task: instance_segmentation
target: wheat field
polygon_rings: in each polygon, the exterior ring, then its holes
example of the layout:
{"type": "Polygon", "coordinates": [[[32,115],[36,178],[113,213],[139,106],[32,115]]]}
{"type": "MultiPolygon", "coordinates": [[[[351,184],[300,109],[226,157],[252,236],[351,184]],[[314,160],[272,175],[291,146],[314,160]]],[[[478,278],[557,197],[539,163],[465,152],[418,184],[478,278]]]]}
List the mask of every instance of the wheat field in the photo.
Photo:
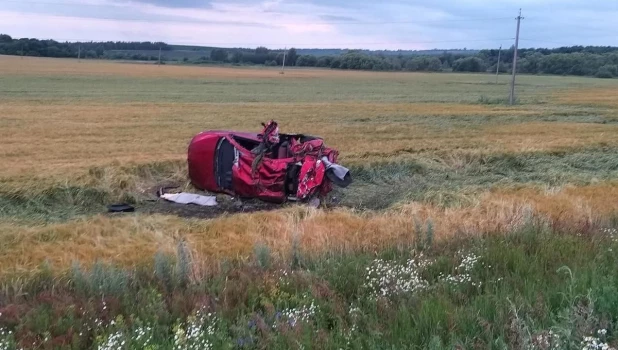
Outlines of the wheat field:
{"type": "Polygon", "coordinates": [[[436,239],[510,230],[534,215],[552,222],[577,227],[610,220],[616,214],[618,189],[618,81],[570,77],[519,76],[517,106],[505,106],[509,77],[477,74],[383,73],[291,69],[280,75],[277,69],[263,69],[131,64],[100,61],[9,57],[0,55],[0,270],[5,274],[32,272],[45,261],[62,271],[76,261],[86,265],[102,260],[127,267],[150,261],[156,252],[173,252],[179,240],[187,240],[195,258],[214,268],[224,259],[248,259],[257,244],[267,244],[278,258],[285,259],[295,240],[306,253],[355,250],[372,251],[382,246],[414,239],[415,221],[434,223],[436,239]],[[340,150],[340,160],[359,174],[354,186],[344,192],[348,205],[318,211],[292,205],[275,211],[225,215],[209,220],[139,212],[150,188],[164,181],[176,181],[187,187],[185,163],[187,145],[192,136],[206,129],[259,130],[260,122],[276,118],[284,132],[301,132],[323,136],[327,144],[340,150]],[[137,214],[118,217],[105,216],[105,204],[129,197],[137,201],[137,214]]]}

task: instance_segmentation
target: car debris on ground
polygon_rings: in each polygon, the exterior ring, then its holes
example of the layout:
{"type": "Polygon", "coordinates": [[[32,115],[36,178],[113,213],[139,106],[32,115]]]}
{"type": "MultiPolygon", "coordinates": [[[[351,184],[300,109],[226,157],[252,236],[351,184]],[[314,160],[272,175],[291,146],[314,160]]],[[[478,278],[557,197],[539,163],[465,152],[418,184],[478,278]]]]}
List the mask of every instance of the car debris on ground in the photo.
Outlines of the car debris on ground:
{"type": "MultiPolygon", "coordinates": [[[[187,192],[169,193],[165,191],[180,186],[164,187],[158,188],[155,201],[162,199],[170,204],[165,206],[171,211],[174,205],[186,206],[213,207],[226,211],[231,207],[225,203],[222,208],[216,195],[227,195],[241,203],[248,201],[259,201],[276,205],[288,202],[300,202],[312,207],[319,207],[327,196],[333,189],[333,185],[344,188],[353,183],[350,170],[337,163],[339,151],[326,146],[322,138],[303,134],[280,134],[278,123],[272,120],[263,124],[262,133],[251,133],[235,131],[206,131],[198,134],[191,140],[188,150],[188,160],[189,178],[196,189],[206,191],[208,195],[187,192]]],[[[108,208],[110,212],[128,212],[135,210],[131,207],[118,205],[108,208]]],[[[254,210],[241,204],[239,211],[254,210]]]]}
{"type": "Polygon", "coordinates": [[[193,204],[203,206],[217,206],[216,196],[206,196],[192,193],[183,192],[179,193],[163,193],[160,197],[168,201],[173,202],[180,204],[193,204]]]}
{"type": "Polygon", "coordinates": [[[250,133],[237,131],[215,130],[201,132],[191,140],[188,150],[188,166],[190,179],[195,188],[213,193],[222,193],[241,198],[253,198],[272,203],[283,203],[289,201],[297,201],[316,206],[332,191],[334,185],[346,188],[352,181],[350,170],[337,163],[339,152],[325,145],[323,138],[302,134],[280,134],[278,123],[272,120],[264,124],[261,133],[250,133]]]}

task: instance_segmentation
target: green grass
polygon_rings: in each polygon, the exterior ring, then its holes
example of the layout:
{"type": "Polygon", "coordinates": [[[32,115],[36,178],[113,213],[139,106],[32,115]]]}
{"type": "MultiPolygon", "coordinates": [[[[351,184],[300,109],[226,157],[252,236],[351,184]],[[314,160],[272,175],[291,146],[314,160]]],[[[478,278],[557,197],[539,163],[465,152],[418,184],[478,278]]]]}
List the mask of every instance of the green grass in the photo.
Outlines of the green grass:
{"type": "MultiPolygon", "coordinates": [[[[617,232],[583,237],[549,233],[542,227],[529,226],[505,236],[468,240],[457,240],[424,247],[421,257],[418,247],[394,248],[375,255],[355,254],[334,254],[314,259],[304,259],[298,267],[264,264],[269,252],[257,246],[255,262],[222,265],[222,272],[197,280],[188,273],[192,261],[182,257],[181,247],[175,259],[157,255],[154,274],[150,268],[127,271],[100,264],[87,271],[77,265],[66,276],[53,279],[51,272],[44,271],[30,282],[4,283],[1,295],[4,306],[0,327],[13,331],[19,341],[33,340],[43,349],[52,341],[63,349],[92,348],[105,342],[117,331],[128,349],[144,347],[144,338],[136,335],[149,327],[152,349],[172,349],[175,328],[187,328],[186,322],[193,322],[197,335],[190,339],[209,343],[216,348],[243,349],[284,349],[292,347],[335,349],[451,349],[456,347],[494,349],[543,349],[538,339],[552,340],[558,349],[581,349],[580,341],[586,336],[594,336],[612,344],[618,331],[618,277],[617,232]],[[388,292],[384,293],[367,279],[368,268],[376,266],[377,258],[386,266],[378,276],[391,272],[391,283],[383,286],[388,292]],[[419,276],[425,286],[412,292],[396,292],[392,283],[410,281],[413,275],[419,276]],[[400,271],[410,258],[431,261],[428,265],[400,271]],[[201,308],[203,324],[189,317],[201,308]],[[460,281],[450,284],[444,278],[450,274],[460,281]],[[603,336],[596,335],[602,328],[608,333],[603,336]],[[472,260],[461,265],[466,256],[472,260]],[[550,338],[550,330],[558,338],[550,338]]],[[[15,340],[5,334],[1,338],[15,340]]]]}
{"type": "MultiPolygon", "coordinates": [[[[460,154],[463,166],[448,165],[446,158],[407,160],[351,166],[354,182],[346,189],[336,188],[334,194],[340,205],[356,208],[377,210],[386,209],[399,202],[412,200],[446,207],[469,205],[476,196],[490,189],[522,186],[541,187],[553,187],[571,184],[580,186],[618,178],[618,154],[615,148],[555,152],[542,152],[496,155],[460,154]]],[[[40,193],[25,191],[0,192],[0,218],[34,222],[59,222],[104,212],[107,204],[114,201],[124,201],[144,207],[148,206],[149,195],[137,192],[133,185],[124,190],[96,185],[97,169],[92,169],[94,185],[83,187],[60,185],[49,188],[40,193]]],[[[167,180],[166,174],[179,166],[173,162],[162,164],[123,169],[126,173],[139,179],[148,178],[153,184],[167,180]]]]}
{"type": "MultiPolygon", "coordinates": [[[[327,253],[319,258],[303,256],[303,248],[295,244],[285,256],[271,254],[272,247],[259,243],[245,255],[220,262],[219,271],[203,272],[199,261],[192,261],[193,248],[179,243],[174,256],[159,254],[127,270],[104,260],[86,270],[76,260],[72,268],[55,270],[43,263],[37,275],[22,274],[0,280],[0,349],[16,340],[26,348],[57,349],[123,348],[110,343],[117,336],[127,349],[172,349],[176,331],[181,339],[190,322],[198,329],[199,348],[236,349],[550,349],[539,342],[556,333],[560,340],[559,349],[581,349],[582,338],[607,329],[602,341],[616,346],[618,327],[618,280],[616,231],[598,232],[600,221],[617,225],[618,220],[581,213],[595,222],[571,220],[568,228],[539,217],[550,227],[530,224],[519,231],[497,236],[478,231],[476,238],[457,237],[450,241],[437,240],[431,219],[420,223],[409,217],[410,236],[416,243],[369,253],[327,253]],[[375,267],[378,258],[404,282],[415,277],[420,287],[415,292],[391,293],[375,298],[382,290],[367,286],[367,268],[375,267]],[[425,266],[406,270],[401,267],[411,258],[432,261],[425,266]],[[463,256],[479,256],[469,267],[459,267],[463,256]],[[288,314],[295,311],[307,317],[291,325],[288,314]],[[201,308],[212,316],[191,318],[201,308]],[[454,285],[445,281],[445,275],[461,282],[454,285]]],[[[236,127],[253,125],[253,119],[277,118],[281,124],[326,123],[334,131],[327,140],[356,132],[347,143],[354,185],[334,193],[341,205],[366,210],[384,210],[414,201],[449,208],[472,206],[491,191],[601,184],[591,196],[602,196],[612,189],[618,176],[618,159],[615,144],[598,144],[585,128],[593,126],[607,137],[613,125],[597,129],[598,124],[616,124],[618,117],[608,104],[560,104],[553,94],[568,89],[615,87],[616,81],[571,77],[520,76],[517,88],[519,107],[503,107],[508,91],[508,76],[501,76],[497,85],[492,74],[375,74],[331,71],[311,77],[280,76],[275,69],[272,76],[230,78],[212,77],[153,77],[153,72],[145,70],[144,76],[103,75],[94,69],[85,73],[0,75],[0,103],[15,103],[24,116],[0,116],[0,125],[26,131],[41,106],[56,105],[57,120],[68,120],[71,130],[50,130],[39,124],[32,144],[62,146],[55,141],[75,137],[75,144],[60,153],[113,144],[119,147],[95,148],[88,155],[102,159],[99,167],[48,177],[43,167],[38,178],[4,176],[0,181],[0,222],[23,232],[51,223],[72,221],[104,212],[106,203],[128,201],[145,210],[151,205],[143,191],[161,182],[176,181],[185,186],[184,159],[155,163],[149,157],[139,166],[122,166],[102,156],[129,148],[139,156],[156,146],[184,158],[186,147],[164,147],[162,139],[181,130],[183,139],[202,127],[202,107],[217,106],[203,120],[208,127],[233,120],[236,127]],[[572,148],[556,147],[556,151],[531,152],[519,148],[518,139],[507,140],[504,152],[494,146],[518,131],[524,139],[537,127],[561,126],[565,143],[578,144],[572,148]],[[81,128],[109,116],[118,122],[100,129],[121,136],[112,140],[82,133],[81,128]],[[391,148],[354,148],[362,142],[372,143],[375,130],[383,142],[401,141],[394,153],[391,148]],[[365,102],[373,110],[351,116],[346,103],[329,109],[329,102],[365,102]],[[176,106],[152,120],[138,112],[159,114],[167,102],[176,106]],[[132,140],[144,134],[151,135],[157,145],[132,140]],[[78,115],[93,106],[99,109],[83,121],[78,115]],[[390,134],[398,125],[417,134],[390,134]],[[407,103],[423,102],[406,112],[407,103]],[[451,105],[442,111],[440,102],[451,105]]],[[[43,256],[49,253],[47,232],[32,240],[43,256]]],[[[237,233],[240,241],[245,227],[216,228],[237,233]]],[[[561,210],[561,203],[539,204],[542,209],[561,210]]],[[[67,158],[60,157],[45,169],[54,170],[67,158]]],[[[24,156],[16,151],[6,155],[10,161],[24,156]]],[[[19,248],[16,255],[23,259],[27,249],[19,248]]],[[[135,234],[130,227],[125,233],[131,240],[135,234]]],[[[590,195],[583,187],[579,199],[590,195]]],[[[318,237],[328,240],[328,233],[320,232],[318,237]]],[[[521,144],[534,149],[534,141],[521,144]]],[[[174,232],[175,227],[154,228],[174,232]]]]}
{"type": "MultiPolygon", "coordinates": [[[[184,79],[144,77],[96,76],[32,76],[12,75],[0,76],[0,99],[5,101],[18,100],[32,100],[57,103],[61,101],[102,100],[109,102],[214,102],[219,103],[242,102],[314,102],[347,101],[465,103],[478,103],[479,99],[498,101],[509,96],[509,77],[501,76],[499,84],[494,84],[494,76],[482,74],[433,74],[387,73],[375,77],[359,78],[349,71],[349,76],[326,76],[288,79],[278,77],[277,71],[273,69],[273,78],[249,79],[244,78],[226,79],[209,77],[206,70],[203,78],[184,79]]],[[[538,103],[547,101],[552,92],[566,89],[615,86],[615,82],[589,78],[569,77],[521,76],[518,81],[517,94],[521,103],[538,103]]]]}
{"type": "Polygon", "coordinates": [[[350,169],[356,182],[345,190],[336,190],[342,198],[342,204],[353,207],[384,209],[399,201],[410,200],[442,206],[459,206],[468,204],[474,196],[490,189],[519,186],[542,187],[562,186],[567,184],[586,185],[599,181],[615,179],[618,175],[618,157],[614,148],[602,149],[576,150],[570,152],[541,152],[495,155],[469,154],[463,153],[455,155],[455,159],[460,159],[462,166],[456,166],[445,163],[446,158],[423,159],[416,161],[398,161],[355,166],[350,169]]]}

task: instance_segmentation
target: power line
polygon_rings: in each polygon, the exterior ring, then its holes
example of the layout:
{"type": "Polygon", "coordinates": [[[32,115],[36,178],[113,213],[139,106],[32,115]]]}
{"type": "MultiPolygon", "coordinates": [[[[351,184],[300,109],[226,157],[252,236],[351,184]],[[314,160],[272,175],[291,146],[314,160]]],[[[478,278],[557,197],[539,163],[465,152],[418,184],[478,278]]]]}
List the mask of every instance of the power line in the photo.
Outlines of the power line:
{"type": "MultiPolygon", "coordinates": [[[[303,22],[303,24],[312,24],[316,25],[323,24],[335,24],[352,25],[391,24],[425,24],[440,23],[463,22],[483,22],[490,21],[507,20],[511,18],[503,17],[501,18],[481,18],[459,19],[449,19],[430,21],[408,20],[410,21],[328,21],[311,23],[303,22]]],[[[299,24],[297,23],[282,23],[288,25],[299,24]]]]}
{"type": "MultiPolygon", "coordinates": [[[[449,43],[457,43],[480,42],[501,41],[508,40],[512,40],[515,38],[500,38],[496,39],[490,39],[468,40],[455,40],[433,41],[398,41],[392,44],[426,44],[449,43]]],[[[357,45],[377,45],[386,43],[382,41],[380,42],[359,42],[329,43],[329,45],[334,46],[357,45]]],[[[208,45],[243,45],[247,43],[224,43],[226,42],[212,43],[212,42],[208,45]]],[[[274,44],[261,44],[265,45],[274,46],[279,45],[279,43],[274,44]]],[[[321,43],[314,43],[312,44],[304,44],[307,45],[321,45],[321,43]]],[[[183,45],[182,43],[177,45],[183,45]]]]}
{"type": "MultiPolygon", "coordinates": [[[[576,45],[576,44],[564,42],[560,42],[547,40],[539,39],[528,39],[520,38],[520,40],[530,42],[545,43],[556,44],[561,45],[572,46],[576,45]]],[[[611,37],[615,38],[617,36],[615,35],[602,35],[600,36],[586,36],[587,39],[591,39],[604,38],[611,37]]],[[[587,45],[577,45],[579,46],[589,46],[587,45]]],[[[592,45],[590,46],[594,46],[596,45],[592,45]]]]}
{"type": "MultiPolygon", "coordinates": [[[[430,21],[426,20],[414,20],[392,21],[360,21],[355,20],[349,21],[327,21],[305,22],[301,24],[310,25],[326,25],[330,24],[353,25],[373,25],[394,24],[422,24],[439,23],[462,22],[476,22],[499,21],[512,19],[509,17],[487,17],[485,18],[466,18],[442,19],[430,21]]],[[[32,1],[10,0],[2,0],[0,3],[39,4],[44,5],[75,6],[106,7],[126,7],[126,5],[116,4],[86,4],[75,2],[52,2],[32,1]]],[[[104,17],[79,17],[82,18],[88,18],[110,20],[150,21],[153,21],[150,19],[116,18],[104,17]]],[[[45,16],[64,17],[75,17],[71,16],[48,14],[44,14],[45,16]]],[[[278,22],[279,25],[294,25],[299,24],[294,22],[286,23],[278,22]]],[[[178,22],[174,20],[154,20],[158,22],[178,22]]],[[[198,20],[192,19],[197,22],[205,22],[208,20],[198,20]]]]}
{"type": "Polygon", "coordinates": [[[572,45],[570,44],[569,44],[561,42],[550,41],[533,39],[528,39],[520,38],[521,41],[533,42],[542,43],[547,43],[565,45],[572,45]]]}
{"type": "MultiPolygon", "coordinates": [[[[398,41],[392,44],[427,44],[450,43],[486,42],[497,41],[504,41],[516,39],[512,37],[510,38],[478,39],[479,40],[452,40],[430,41],[398,41]]],[[[211,42],[203,44],[191,43],[175,43],[169,45],[182,46],[213,46],[218,45],[221,47],[239,45],[248,45],[248,43],[228,42],[211,42]]],[[[76,39],[60,38],[42,38],[38,40],[52,40],[60,42],[80,42],[84,43],[91,42],[113,42],[119,40],[103,40],[105,41],[97,40],[76,39]]],[[[374,45],[385,44],[384,40],[379,42],[351,42],[329,43],[330,46],[361,45],[374,45]]],[[[259,45],[278,46],[276,45],[284,46],[287,44],[281,43],[262,43],[259,45]]],[[[303,46],[314,45],[323,45],[323,43],[308,43],[303,46]]],[[[134,42],[145,41],[150,41],[148,40],[130,40],[134,42]]]]}
{"type": "Polygon", "coordinates": [[[520,27],[520,23],[523,18],[521,15],[521,8],[518,13],[520,14],[516,17],[517,21],[517,25],[515,42],[513,62],[511,88],[509,102],[510,105],[513,105],[515,100],[515,85],[517,61],[518,49],[519,37],[520,27]]]}

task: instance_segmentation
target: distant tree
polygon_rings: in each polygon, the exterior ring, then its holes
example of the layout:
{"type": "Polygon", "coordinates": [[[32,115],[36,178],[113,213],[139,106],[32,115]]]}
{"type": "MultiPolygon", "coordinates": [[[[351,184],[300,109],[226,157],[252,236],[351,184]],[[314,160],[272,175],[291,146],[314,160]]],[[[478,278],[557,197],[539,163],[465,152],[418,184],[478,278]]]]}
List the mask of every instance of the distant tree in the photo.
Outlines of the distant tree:
{"type": "Polygon", "coordinates": [[[315,67],[317,63],[318,60],[316,56],[312,55],[301,55],[303,56],[299,56],[296,62],[296,66],[315,67]]]}
{"type": "Polygon", "coordinates": [[[409,59],[405,64],[404,68],[408,71],[417,71],[419,70],[419,66],[418,61],[414,59],[409,59]]]}
{"type": "Polygon", "coordinates": [[[330,56],[323,56],[319,58],[318,57],[316,64],[317,67],[330,67],[333,60],[334,59],[330,56]]]}
{"type": "Polygon", "coordinates": [[[184,57],[183,60],[183,62],[188,62],[189,60],[189,58],[188,57],[184,57]]]}
{"type": "Polygon", "coordinates": [[[581,76],[586,75],[586,70],[583,64],[578,63],[571,66],[571,67],[568,74],[573,75],[581,76]]]}
{"type": "Polygon", "coordinates": [[[274,60],[268,60],[270,61],[265,61],[264,65],[265,64],[267,66],[276,66],[278,65],[276,61],[274,60]]]}
{"type": "Polygon", "coordinates": [[[257,47],[255,50],[255,54],[260,55],[264,55],[269,53],[269,49],[265,47],[257,47]]]}
{"type": "MultiPolygon", "coordinates": [[[[286,65],[329,67],[338,69],[383,70],[436,71],[445,70],[480,72],[488,70],[494,73],[500,53],[500,71],[508,71],[512,65],[514,47],[500,51],[496,49],[463,51],[457,50],[426,52],[421,55],[413,51],[404,51],[334,50],[312,50],[306,55],[299,55],[293,47],[286,52],[286,65]],[[328,53],[331,56],[320,56],[328,53]]],[[[618,76],[615,68],[618,64],[618,47],[602,46],[579,46],[549,48],[520,48],[518,69],[519,73],[598,76],[618,76]]],[[[118,59],[157,60],[156,55],[150,55],[154,51],[168,51],[181,49],[161,42],[59,42],[52,40],[40,40],[28,38],[15,39],[6,34],[0,34],[0,54],[57,57],[77,57],[77,49],[81,47],[82,57],[118,59]]],[[[195,62],[222,61],[230,61],[236,64],[265,64],[272,65],[272,61],[279,65],[283,64],[283,52],[270,50],[264,47],[253,49],[230,49],[216,48],[212,50],[209,58],[203,57],[195,62]]],[[[198,50],[198,47],[181,48],[189,50],[198,50]]]]}
{"type": "Polygon", "coordinates": [[[606,69],[611,72],[614,77],[618,77],[618,65],[614,64],[613,65],[609,64],[611,65],[607,65],[600,67],[600,69],[602,68],[606,69]]]}
{"type": "Polygon", "coordinates": [[[255,52],[251,51],[252,52],[242,52],[242,58],[240,62],[244,63],[259,64],[263,64],[266,59],[267,59],[267,55],[256,55],[255,52]]]}
{"type": "Polygon", "coordinates": [[[55,46],[50,46],[47,48],[47,52],[46,56],[51,57],[62,57],[63,55],[63,51],[59,48],[55,46]]]}
{"type": "Polygon", "coordinates": [[[281,52],[279,53],[275,56],[275,60],[277,64],[278,65],[282,65],[283,63],[283,61],[284,53],[281,52]]]}
{"type": "Polygon", "coordinates": [[[426,66],[426,70],[435,72],[443,70],[442,69],[442,63],[439,58],[435,57],[427,57],[425,60],[426,66]]]}
{"type": "Polygon", "coordinates": [[[213,61],[219,62],[223,62],[227,60],[228,56],[228,54],[226,50],[222,49],[213,49],[210,53],[210,59],[213,61]]]}
{"type": "Polygon", "coordinates": [[[615,53],[606,54],[608,55],[604,56],[607,63],[607,64],[618,65],[618,52],[613,52],[615,53]]]}
{"type": "Polygon", "coordinates": [[[549,74],[553,74],[566,75],[570,74],[579,75],[594,75],[600,67],[604,65],[604,56],[587,53],[576,52],[574,53],[553,53],[542,57],[539,64],[539,69],[542,73],[549,74]]]}
{"type": "Polygon", "coordinates": [[[445,64],[449,67],[451,67],[454,60],[453,55],[453,54],[446,52],[448,51],[443,51],[442,55],[439,56],[439,58],[442,64],[445,65],[445,64]]]}
{"type": "MultiPolygon", "coordinates": [[[[524,73],[535,74],[539,73],[540,67],[540,63],[544,55],[538,52],[537,52],[533,52],[530,54],[525,55],[525,57],[518,61],[517,69],[519,73],[524,73]]],[[[505,64],[501,64],[501,67],[506,66],[505,64]]],[[[490,71],[495,71],[495,67],[490,71]]]]}
{"type": "Polygon", "coordinates": [[[101,45],[99,46],[97,46],[95,51],[96,51],[97,58],[98,57],[103,57],[105,52],[105,50],[103,46],[101,45]]]}
{"type": "Polygon", "coordinates": [[[392,69],[393,70],[397,71],[402,70],[403,66],[402,65],[402,60],[398,57],[394,58],[392,58],[390,62],[392,69]]]}
{"type": "Polygon", "coordinates": [[[420,57],[416,57],[409,60],[405,64],[404,68],[409,71],[442,71],[442,63],[438,57],[432,56],[431,57],[427,56],[422,56],[420,57]]]}
{"type": "Polygon", "coordinates": [[[258,47],[252,52],[247,52],[243,53],[243,61],[255,64],[264,64],[264,62],[271,59],[269,56],[269,51],[267,48],[263,47],[258,47]]]}
{"type": "Polygon", "coordinates": [[[288,50],[286,57],[286,65],[295,65],[297,58],[298,60],[298,55],[296,49],[294,48],[292,48],[288,50]]]}
{"type": "Polygon", "coordinates": [[[234,51],[232,54],[231,58],[231,62],[234,63],[239,63],[243,62],[243,53],[239,51],[234,51]]]}
{"type": "Polygon", "coordinates": [[[464,72],[480,72],[485,71],[485,64],[481,58],[475,57],[468,57],[464,58],[461,58],[453,62],[453,71],[464,72]]]}
{"type": "MultiPolygon", "coordinates": [[[[508,71],[508,67],[507,64],[501,62],[499,66],[499,72],[501,73],[505,73],[508,71]]],[[[495,73],[496,72],[496,68],[498,68],[497,63],[487,68],[487,71],[491,73],[495,73]]],[[[518,71],[520,71],[519,64],[518,66],[518,71]]],[[[523,58],[522,61],[524,60],[523,58]]]]}
{"type": "Polygon", "coordinates": [[[618,71],[617,66],[613,65],[607,65],[600,67],[596,73],[595,72],[595,77],[600,78],[612,78],[616,76],[617,76],[618,71]]]}
{"type": "Polygon", "coordinates": [[[334,57],[331,62],[330,67],[336,69],[341,68],[341,58],[339,57],[334,57]]]}

